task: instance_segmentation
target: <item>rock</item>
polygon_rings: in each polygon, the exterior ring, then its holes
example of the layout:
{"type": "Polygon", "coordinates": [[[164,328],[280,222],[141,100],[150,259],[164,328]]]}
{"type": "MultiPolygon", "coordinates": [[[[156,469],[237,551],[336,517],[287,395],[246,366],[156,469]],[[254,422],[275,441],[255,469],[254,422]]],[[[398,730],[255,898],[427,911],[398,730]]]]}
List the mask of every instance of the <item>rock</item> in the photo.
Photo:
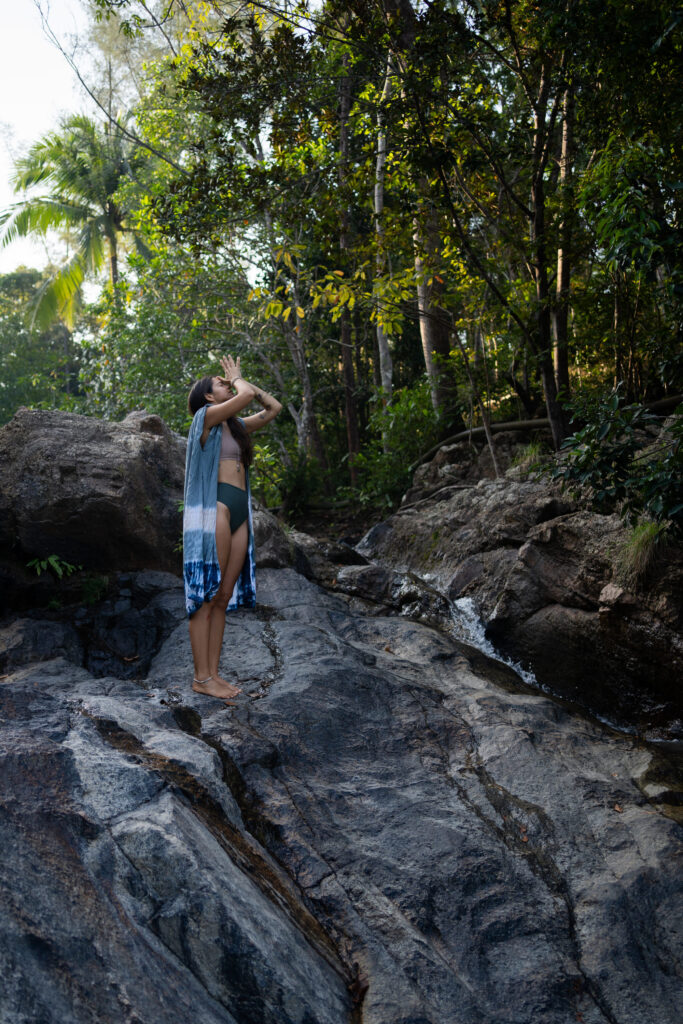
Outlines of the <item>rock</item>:
{"type": "MultiPolygon", "coordinates": [[[[58,609],[37,609],[23,618],[11,620],[0,629],[0,673],[60,657],[76,665],[85,666],[95,676],[115,675],[124,679],[140,679],[147,674],[153,657],[174,628],[186,619],[182,580],[172,574],[155,571],[120,574],[107,578],[104,598],[89,605],[73,603],[58,609]]],[[[73,589],[70,596],[76,600],[84,595],[73,589]]]]}
{"type": "Polygon", "coordinates": [[[683,706],[679,682],[683,674],[683,551],[672,545],[650,579],[633,595],[620,582],[619,554],[628,533],[619,518],[585,511],[545,481],[505,479],[446,489],[411,506],[403,506],[390,519],[369,531],[358,546],[359,553],[399,572],[412,571],[437,587],[453,602],[472,598],[486,625],[488,635],[503,653],[532,670],[541,686],[576,701],[618,725],[634,728],[654,737],[683,736],[683,706]]]}
{"type": "Polygon", "coordinates": [[[156,654],[145,683],[98,678],[59,659],[16,671],[0,687],[0,844],[0,998],[4,1023],[114,1021],[339,1024],[361,1017],[368,1024],[510,1024],[514,1021],[603,1024],[671,1024],[679,1018],[682,921],[677,781],[665,755],[589,721],[518,681],[508,668],[489,675],[485,659],[423,623],[354,610],[355,597],[326,593],[290,569],[259,571],[259,606],[228,616],[223,668],[246,686],[235,708],[191,692],[187,624],[180,623],[156,654]]]}
{"type": "Polygon", "coordinates": [[[20,409],[9,423],[0,430],[0,557],[22,567],[31,559],[55,554],[70,564],[106,571],[150,569],[179,572],[181,563],[179,549],[184,472],[184,448],[182,440],[173,435],[158,417],[136,412],[119,424],[63,412],[20,409]]]}
{"type": "MultiPolygon", "coordinates": [[[[54,555],[75,568],[109,574],[135,570],[182,572],[181,548],[182,518],[179,507],[183,496],[186,439],[172,432],[159,416],[137,409],[118,424],[68,413],[20,409],[10,423],[0,429],[0,612],[70,601],[81,585],[81,577],[56,579],[49,569],[39,577],[26,566],[33,559],[54,555]]],[[[273,515],[255,501],[253,518],[257,567],[293,567],[310,577],[327,578],[330,559],[351,564],[365,561],[352,548],[339,544],[322,547],[304,534],[288,533],[273,515]],[[316,561],[317,570],[310,564],[309,555],[316,561]]]]}
{"type": "Polygon", "coordinates": [[[255,502],[253,513],[253,522],[256,568],[278,568],[293,567],[305,575],[312,575],[312,570],[305,550],[295,537],[295,531],[286,530],[282,523],[269,511],[255,502]]]}
{"type": "Polygon", "coordinates": [[[16,619],[0,628],[0,673],[7,673],[25,665],[61,657],[78,664],[82,663],[83,651],[76,630],[67,623],[26,619],[16,619]]]}
{"type": "MultiPolygon", "coordinates": [[[[482,479],[495,479],[495,473],[489,447],[485,441],[479,439],[472,443],[466,440],[441,447],[430,461],[417,468],[410,488],[403,499],[404,504],[410,504],[423,499],[449,486],[476,483],[482,479]]],[[[518,431],[504,431],[494,434],[493,439],[499,471],[504,474],[513,467],[516,460],[523,458],[522,454],[532,441],[549,445],[551,436],[546,428],[536,430],[518,431]]]]}
{"type": "Polygon", "coordinates": [[[378,565],[344,566],[338,569],[333,585],[341,592],[359,597],[375,606],[370,614],[386,614],[392,611],[420,621],[439,626],[449,622],[450,616],[449,604],[443,595],[412,574],[395,572],[378,565]]]}
{"type": "Polygon", "coordinates": [[[637,599],[611,580],[617,571],[618,551],[624,542],[626,530],[618,517],[581,512],[532,529],[511,567],[497,602],[487,618],[489,634],[510,656],[532,666],[539,681],[556,692],[589,705],[597,713],[615,722],[645,727],[652,735],[683,735],[680,680],[683,675],[683,637],[681,633],[681,595],[683,591],[683,553],[671,551],[654,587],[642,591],[637,599]]]}
{"type": "MultiPolygon", "coordinates": [[[[185,1023],[190,1019],[227,1024],[257,1019],[272,1024],[315,1020],[327,1024],[349,1020],[350,998],[333,952],[315,933],[315,920],[295,900],[295,889],[284,873],[244,830],[236,828],[212,793],[217,785],[225,792],[220,760],[211,746],[183,735],[162,706],[155,714],[155,731],[146,730],[143,743],[107,716],[95,686],[78,707],[68,697],[68,676],[61,678],[67,692],[37,693],[29,681],[2,688],[3,735],[0,833],[3,850],[0,883],[3,899],[0,990],[3,1022],[158,1021],[185,1023]]],[[[148,718],[149,700],[134,690],[112,703],[131,718],[136,699],[141,718],[148,718]]]]}

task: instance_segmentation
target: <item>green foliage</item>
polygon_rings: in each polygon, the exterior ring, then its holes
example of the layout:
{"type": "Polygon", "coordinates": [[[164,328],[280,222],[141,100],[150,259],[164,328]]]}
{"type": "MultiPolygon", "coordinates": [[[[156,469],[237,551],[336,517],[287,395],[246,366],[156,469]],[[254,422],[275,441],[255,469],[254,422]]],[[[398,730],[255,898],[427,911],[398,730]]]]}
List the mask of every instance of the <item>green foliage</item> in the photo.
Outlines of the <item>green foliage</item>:
{"type": "Polygon", "coordinates": [[[302,515],[310,506],[320,502],[324,495],[325,489],[324,477],[318,462],[314,459],[307,456],[305,452],[298,450],[288,464],[283,467],[280,486],[282,513],[286,515],[297,517],[302,515]]]}
{"type": "Polygon", "coordinates": [[[440,433],[440,422],[432,407],[428,382],[424,379],[416,385],[400,389],[395,392],[391,403],[385,408],[378,403],[370,418],[368,431],[372,438],[357,456],[355,462],[359,477],[359,499],[362,504],[385,510],[394,507],[410,484],[411,478],[410,465],[437,441],[440,433]]]}
{"type": "Polygon", "coordinates": [[[601,154],[584,177],[580,195],[585,209],[590,204],[594,218],[597,240],[603,251],[608,269],[631,269],[653,273],[656,268],[666,262],[677,263],[676,250],[678,244],[676,224],[670,221],[675,215],[675,192],[677,187],[663,178],[661,171],[666,162],[664,151],[656,143],[613,136],[608,141],[601,154]]]}
{"type": "MultiPolygon", "coordinates": [[[[15,191],[25,191],[25,198],[0,215],[2,245],[10,244],[15,238],[34,234],[43,235],[54,229],[64,230],[74,240],[73,253],[44,283],[36,298],[33,320],[43,329],[60,317],[72,328],[81,303],[82,284],[86,276],[97,274],[108,257],[112,284],[117,282],[117,247],[122,234],[128,230],[126,209],[114,199],[115,193],[125,178],[134,177],[146,158],[143,149],[131,146],[125,134],[118,129],[104,128],[84,115],[73,115],[65,120],[58,131],[51,132],[33,144],[28,153],[17,161],[14,178],[15,191]],[[36,189],[46,190],[44,195],[35,195],[36,189]]],[[[138,236],[133,231],[130,236],[140,248],[145,250],[138,236]]]]}
{"type": "Polygon", "coordinates": [[[198,261],[185,251],[161,245],[149,261],[135,255],[129,259],[129,272],[121,278],[114,294],[105,294],[94,310],[98,327],[83,338],[81,380],[89,411],[117,420],[135,408],[143,408],[161,415],[174,430],[185,431],[190,423],[185,400],[193,380],[213,371],[220,372],[217,356],[229,351],[237,356],[245,350],[242,322],[248,286],[233,267],[216,258],[198,261]]]}
{"type": "MultiPolygon", "coordinates": [[[[92,0],[93,10],[148,55],[134,75],[139,102],[126,123],[143,144],[131,147],[128,131],[73,117],[36,144],[18,170],[17,183],[37,189],[6,218],[6,236],[61,224],[76,256],[51,306],[69,313],[81,279],[135,235],[144,254],[122,262],[120,284],[108,287],[59,359],[59,340],[23,327],[23,308],[0,314],[0,418],[7,419],[19,403],[75,408],[115,419],[144,406],[181,432],[188,427],[184,398],[193,379],[211,371],[217,353],[241,354],[245,374],[278,395],[287,409],[257,446],[253,484],[261,501],[298,509],[326,489],[322,465],[355,470],[362,501],[388,508],[407,487],[407,467],[438,437],[439,424],[421,380],[428,359],[440,408],[485,405],[493,419],[536,415],[552,380],[552,325],[568,312],[564,398],[576,387],[607,391],[620,380],[628,402],[643,403],[680,388],[683,273],[679,235],[683,209],[683,93],[680,88],[681,22],[664,1],[568,3],[564,0],[386,5],[376,0],[323,0],[316,8],[274,0],[268,7],[190,0],[152,18],[144,0],[92,0]],[[378,325],[392,357],[394,398],[385,405],[380,383],[378,325]],[[559,250],[571,255],[567,303],[555,287],[559,250]],[[372,198],[381,184],[384,204],[378,214],[372,198]],[[386,166],[379,173],[380,140],[386,142],[386,166]],[[564,136],[572,141],[566,162],[560,160],[564,136]],[[355,456],[355,421],[364,444],[355,456]]],[[[589,410],[563,465],[569,479],[592,484],[600,507],[652,508],[655,516],[677,515],[671,485],[678,441],[652,459],[641,456],[630,440],[646,423],[620,405],[602,438],[608,410],[589,410]]],[[[39,282],[29,301],[49,292],[39,282]]]]}
{"type": "Polygon", "coordinates": [[[44,331],[32,330],[27,324],[27,313],[44,281],[44,275],[37,271],[19,267],[15,272],[0,276],[0,425],[8,421],[20,406],[47,408],[72,408],[77,401],[80,352],[71,334],[63,324],[56,323],[44,331]]]}
{"type": "Polygon", "coordinates": [[[551,476],[566,485],[589,487],[594,505],[600,510],[611,511],[617,508],[631,521],[645,516],[657,523],[670,522],[673,530],[683,531],[683,405],[678,407],[670,427],[661,432],[654,443],[643,430],[659,421],[641,406],[623,404],[616,390],[608,398],[574,404],[575,416],[586,424],[566,440],[557,463],[551,471],[551,476]]]}
{"type": "Polygon", "coordinates": [[[82,568],[69,563],[56,554],[52,554],[43,559],[37,557],[27,563],[27,567],[34,569],[35,573],[39,576],[44,572],[51,570],[56,577],[61,580],[64,576],[68,576],[82,568]]]}
{"type": "Polygon", "coordinates": [[[109,586],[109,578],[107,575],[95,573],[86,573],[81,582],[81,595],[82,603],[86,606],[91,606],[96,604],[104,598],[109,586]]]}
{"type": "Polygon", "coordinates": [[[616,555],[617,578],[628,585],[636,585],[644,581],[667,546],[670,527],[670,523],[644,520],[635,524],[616,555]]]}
{"type": "Polygon", "coordinates": [[[532,440],[529,444],[520,449],[513,458],[511,465],[527,477],[542,470],[546,464],[549,453],[546,446],[543,442],[536,440],[532,440]]]}
{"type": "Polygon", "coordinates": [[[273,442],[262,435],[262,440],[257,433],[254,437],[254,458],[250,475],[252,491],[256,499],[267,507],[276,506],[282,503],[285,488],[284,477],[284,467],[281,452],[277,451],[273,442]]]}

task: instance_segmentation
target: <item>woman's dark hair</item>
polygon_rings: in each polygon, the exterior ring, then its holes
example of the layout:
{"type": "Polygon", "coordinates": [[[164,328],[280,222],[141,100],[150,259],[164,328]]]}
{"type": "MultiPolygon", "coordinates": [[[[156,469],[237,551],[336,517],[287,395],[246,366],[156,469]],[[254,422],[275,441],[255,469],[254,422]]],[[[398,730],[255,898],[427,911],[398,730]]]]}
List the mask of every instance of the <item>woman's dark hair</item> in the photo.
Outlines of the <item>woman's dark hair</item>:
{"type": "Polygon", "coordinates": [[[213,389],[213,376],[206,376],[195,382],[190,391],[188,398],[188,408],[190,413],[194,416],[198,410],[207,404],[206,393],[211,394],[213,389]]]}
{"type": "MultiPolygon", "coordinates": [[[[240,447],[243,465],[248,468],[253,460],[253,445],[249,434],[241,421],[235,417],[229,417],[226,422],[234,438],[240,447]]],[[[206,376],[197,381],[191,389],[188,398],[188,408],[192,416],[209,402],[205,396],[212,393],[214,377],[206,376]]]]}

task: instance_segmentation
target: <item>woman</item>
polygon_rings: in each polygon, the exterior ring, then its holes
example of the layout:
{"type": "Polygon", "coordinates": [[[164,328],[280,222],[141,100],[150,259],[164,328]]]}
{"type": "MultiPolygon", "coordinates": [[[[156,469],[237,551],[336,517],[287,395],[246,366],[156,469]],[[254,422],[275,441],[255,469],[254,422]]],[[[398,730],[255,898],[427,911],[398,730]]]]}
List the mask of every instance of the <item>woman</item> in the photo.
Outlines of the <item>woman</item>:
{"type": "Polygon", "coordinates": [[[271,422],[283,406],[269,394],[244,380],[240,374],[240,361],[229,356],[220,360],[225,376],[205,377],[195,383],[189,394],[188,406],[193,416],[187,447],[183,536],[185,593],[194,666],[193,691],[225,699],[233,697],[241,691],[219,675],[219,663],[227,609],[255,605],[251,511],[248,468],[252,460],[251,434],[271,422]],[[255,399],[262,405],[263,411],[240,420],[237,415],[255,399]]]}

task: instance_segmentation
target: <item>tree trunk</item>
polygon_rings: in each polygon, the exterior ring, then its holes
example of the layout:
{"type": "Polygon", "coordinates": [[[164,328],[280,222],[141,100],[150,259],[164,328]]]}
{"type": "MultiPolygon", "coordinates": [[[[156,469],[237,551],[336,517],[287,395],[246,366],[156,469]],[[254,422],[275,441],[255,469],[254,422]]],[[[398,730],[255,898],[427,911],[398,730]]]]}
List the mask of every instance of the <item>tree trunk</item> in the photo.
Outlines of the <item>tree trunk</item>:
{"type": "Polygon", "coordinates": [[[546,120],[549,85],[544,68],[541,74],[538,96],[534,116],[533,171],[530,202],[530,226],[529,230],[532,255],[532,264],[536,287],[536,308],[535,327],[531,334],[534,349],[538,361],[554,445],[557,450],[569,431],[565,413],[557,399],[557,388],[552,357],[550,304],[545,217],[545,196],[544,177],[548,147],[548,128],[546,120]]]}
{"type": "Polygon", "coordinates": [[[464,365],[470,384],[473,397],[477,404],[482,418],[483,427],[491,455],[492,463],[496,479],[499,479],[501,475],[497,459],[490,426],[490,418],[481,396],[480,392],[470,371],[468,357],[461,340],[456,331],[455,336],[456,342],[461,353],[464,365]]]}
{"type": "MultiPolygon", "coordinates": [[[[360,449],[360,444],[356,403],[350,312],[345,305],[340,318],[342,370],[344,392],[350,479],[353,487],[357,486],[357,474],[354,457],[360,449]]],[[[351,105],[351,78],[345,73],[340,78],[340,144],[339,177],[342,205],[340,231],[340,248],[344,261],[349,247],[349,220],[347,207],[345,201],[345,188],[348,163],[349,141],[348,119],[351,105]]],[[[343,68],[346,73],[348,59],[344,55],[343,68]]]]}
{"type": "MultiPolygon", "coordinates": [[[[377,116],[377,152],[374,194],[374,212],[377,249],[376,262],[376,273],[379,278],[384,272],[386,261],[384,246],[384,228],[383,221],[384,199],[384,185],[386,162],[386,150],[387,142],[384,121],[384,106],[390,97],[392,89],[392,75],[393,69],[390,55],[387,59],[384,84],[377,116]]],[[[384,401],[388,403],[392,396],[392,374],[393,368],[388,336],[380,322],[381,309],[379,297],[376,303],[377,322],[376,334],[379,362],[379,373],[384,401]]]]}
{"type": "Polygon", "coordinates": [[[328,469],[327,457],[320,433],[315,413],[312,387],[307,365],[304,347],[302,340],[293,330],[288,329],[286,335],[287,345],[302,387],[302,405],[298,415],[297,428],[297,436],[298,446],[304,449],[308,454],[315,457],[323,469],[328,469]]]}
{"type": "Polygon", "coordinates": [[[553,315],[553,360],[557,388],[566,400],[570,392],[568,350],[569,303],[571,279],[571,254],[573,226],[573,210],[574,202],[572,180],[574,101],[573,88],[570,84],[564,94],[563,109],[562,144],[560,162],[560,181],[562,212],[560,227],[560,245],[558,249],[557,266],[556,300],[553,315]]]}
{"type": "Polygon", "coordinates": [[[451,315],[439,305],[439,299],[444,290],[443,282],[430,273],[430,268],[421,254],[439,253],[438,225],[432,209],[420,223],[420,210],[415,221],[414,241],[415,245],[415,270],[418,283],[416,287],[420,333],[425,364],[429,381],[433,408],[442,415],[449,428],[464,424],[458,409],[457,384],[449,359],[451,350],[451,315]]]}
{"type": "MultiPolygon", "coordinates": [[[[288,329],[285,334],[287,346],[300,382],[302,393],[302,404],[300,413],[295,414],[290,403],[288,407],[296,424],[298,445],[317,458],[324,470],[328,468],[326,452],[318,426],[314,403],[312,386],[302,337],[294,331],[288,329]]],[[[272,253],[276,248],[273,225],[270,210],[265,209],[264,216],[268,238],[272,253]]],[[[254,140],[259,162],[264,163],[264,156],[258,134],[254,140]]],[[[296,293],[296,305],[300,306],[298,283],[297,278],[296,293]]]]}
{"type": "Polygon", "coordinates": [[[618,268],[613,275],[614,285],[613,337],[614,341],[614,357],[615,367],[614,388],[618,387],[623,381],[624,377],[621,340],[623,315],[622,311],[623,301],[622,303],[621,274],[618,268]]]}
{"type": "Polygon", "coordinates": [[[110,280],[114,292],[119,278],[118,265],[118,258],[116,238],[112,237],[108,239],[109,247],[110,280]]]}

